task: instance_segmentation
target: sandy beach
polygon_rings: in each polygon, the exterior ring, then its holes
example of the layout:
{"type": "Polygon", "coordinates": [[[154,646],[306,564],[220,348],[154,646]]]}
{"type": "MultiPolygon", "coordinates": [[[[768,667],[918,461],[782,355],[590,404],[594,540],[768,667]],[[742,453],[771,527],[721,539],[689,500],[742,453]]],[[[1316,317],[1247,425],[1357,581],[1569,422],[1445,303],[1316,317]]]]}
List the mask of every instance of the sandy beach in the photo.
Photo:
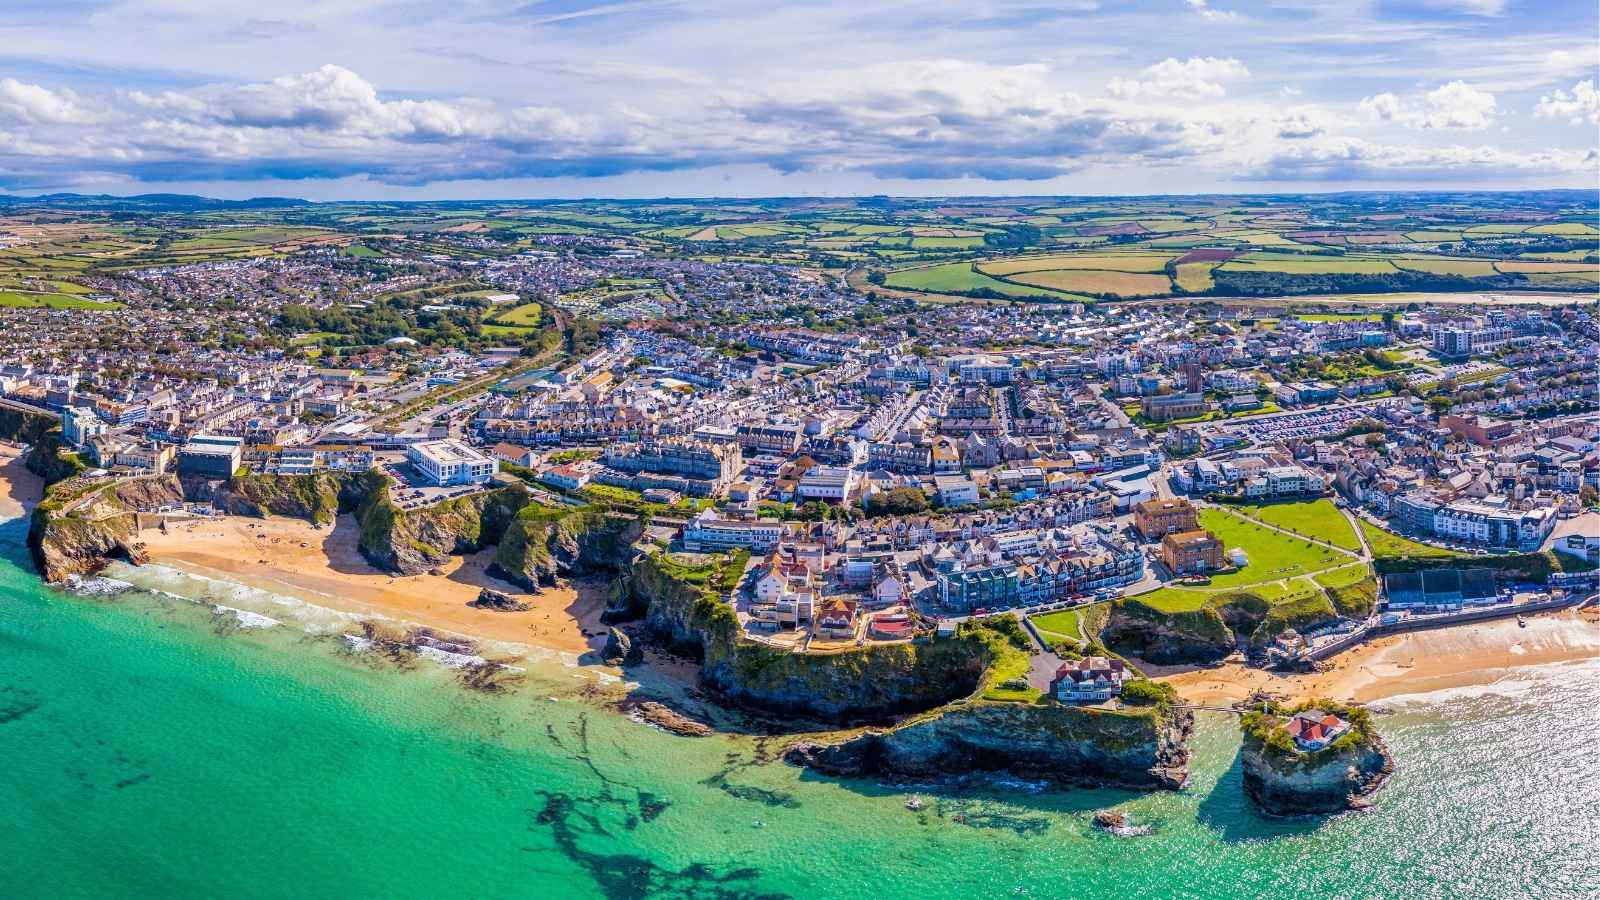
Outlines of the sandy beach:
{"type": "Polygon", "coordinates": [[[534,595],[486,573],[493,556],[493,548],[468,556],[452,557],[441,569],[442,575],[393,576],[371,567],[356,549],[360,529],[348,515],[333,528],[319,529],[300,519],[224,517],[170,523],[166,532],[147,527],[140,535],[155,563],[293,596],[322,607],[389,618],[462,635],[581,655],[602,645],[604,638],[585,637],[584,631],[604,633],[597,619],[605,604],[604,586],[582,583],[548,588],[534,595]],[[485,586],[531,605],[528,611],[510,613],[468,607],[485,586]]]}
{"type": "Polygon", "coordinates": [[[1600,611],[1592,609],[1530,616],[1524,629],[1512,618],[1383,637],[1333,657],[1327,672],[1286,676],[1229,663],[1219,667],[1162,675],[1188,702],[1223,706],[1244,700],[1259,688],[1289,698],[1325,697],[1346,702],[1370,702],[1395,696],[1492,683],[1520,667],[1600,658],[1600,611]]]}
{"type": "Polygon", "coordinates": [[[43,483],[41,479],[26,469],[22,451],[13,445],[0,444],[0,519],[11,519],[26,515],[43,496],[43,483]]]}

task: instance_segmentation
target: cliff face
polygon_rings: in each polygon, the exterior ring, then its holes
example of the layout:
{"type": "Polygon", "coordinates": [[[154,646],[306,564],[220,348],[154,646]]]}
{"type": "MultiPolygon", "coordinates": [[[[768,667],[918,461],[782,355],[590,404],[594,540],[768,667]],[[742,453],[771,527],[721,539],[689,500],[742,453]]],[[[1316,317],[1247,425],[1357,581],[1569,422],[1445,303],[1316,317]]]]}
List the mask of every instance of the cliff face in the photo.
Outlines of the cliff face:
{"type": "Polygon", "coordinates": [[[45,581],[58,583],[70,575],[92,574],[113,557],[142,562],[142,552],[137,543],[137,512],[183,501],[182,487],[174,476],[131,479],[109,484],[85,486],[67,482],[52,490],[33,512],[28,542],[35,563],[45,581]]]}
{"type": "Polygon", "coordinates": [[[1367,807],[1370,798],[1394,771],[1394,764],[1367,711],[1321,700],[1293,708],[1269,706],[1263,710],[1247,712],[1242,718],[1243,745],[1241,751],[1244,790],[1266,814],[1284,816],[1334,813],[1367,807]],[[1289,716],[1305,708],[1325,710],[1348,720],[1353,727],[1320,751],[1300,752],[1284,728],[1289,716]]]}
{"type": "Polygon", "coordinates": [[[368,485],[355,513],[361,528],[359,548],[368,561],[382,570],[408,575],[421,574],[444,563],[452,553],[471,553],[498,542],[516,513],[533,501],[529,492],[520,486],[511,486],[448,500],[419,509],[403,510],[392,502],[379,474],[367,472],[362,479],[380,479],[376,485],[368,485]]]}
{"type": "Polygon", "coordinates": [[[1367,807],[1370,796],[1378,790],[1393,771],[1393,762],[1381,740],[1375,738],[1367,743],[1340,751],[1324,751],[1301,763],[1286,763],[1267,749],[1246,747],[1241,751],[1245,791],[1265,813],[1281,816],[1327,814],[1367,807]]]}
{"type": "Polygon", "coordinates": [[[722,697],[746,706],[778,712],[806,714],[834,721],[880,719],[895,714],[925,710],[973,693],[993,660],[994,651],[984,638],[969,635],[940,639],[922,639],[906,644],[875,644],[828,654],[798,654],[782,651],[742,638],[733,610],[711,588],[687,579],[655,555],[639,558],[613,604],[613,618],[642,615],[651,632],[702,659],[701,681],[722,697]]]}
{"type": "Polygon", "coordinates": [[[1114,604],[1101,638],[1105,645],[1119,653],[1132,655],[1159,664],[1206,662],[1222,659],[1235,649],[1237,639],[1219,610],[1211,607],[1177,613],[1162,613],[1133,598],[1114,604]]]}
{"type": "Polygon", "coordinates": [[[273,515],[305,519],[315,524],[332,525],[341,511],[353,509],[371,488],[360,476],[324,472],[300,475],[253,474],[235,476],[218,486],[211,494],[213,504],[230,514],[258,517],[273,515]]]}
{"type": "Polygon", "coordinates": [[[1193,713],[1156,707],[1116,711],[1051,704],[976,701],[882,732],[870,732],[836,745],[798,744],[791,747],[785,758],[827,774],[849,776],[882,776],[921,779],[961,775],[973,771],[1005,771],[1027,778],[1042,778],[1065,784],[1107,785],[1138,789],[1178,789],[1186,781],[1188,760],[1187,739],[1193,727],[1193,713]]]}
{"type": "Polygon", "coordinates": [[[639,517],[609,512],[600,508],[557,509],[531,504],[523,507],[511,519],[498,542],[494,563],[496,574],[530,590],[554,583],[558,577],[584,574],[591,571],[619,571],[635,555],[631,545],[642,536],[645,527],[639,517]]]}

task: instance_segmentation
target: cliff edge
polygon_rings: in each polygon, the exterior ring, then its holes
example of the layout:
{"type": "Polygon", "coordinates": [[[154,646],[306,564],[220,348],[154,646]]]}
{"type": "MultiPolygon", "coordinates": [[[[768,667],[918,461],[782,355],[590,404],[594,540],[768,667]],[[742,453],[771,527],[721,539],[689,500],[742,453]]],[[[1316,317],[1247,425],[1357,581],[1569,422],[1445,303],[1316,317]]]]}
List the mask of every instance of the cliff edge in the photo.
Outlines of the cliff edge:
{"type": "Polygon", "coordinates": [[[1276,816],[1319,815],[1365,808],[1394,771],[1394,762],[1365,709],[1341,705],[1327,700],[1314,700],[1290,707],[1272,703],[1242,716],[1243,745],[1241,751],[1244,790],[1264,813],[1276,816]],[[1316,719],[1325,725],[1296,724],[1296,716],[1309,723],[1316,719]],[[1309,737],[1309,741],[1295,737],[1296,732],[1309,737]]]}

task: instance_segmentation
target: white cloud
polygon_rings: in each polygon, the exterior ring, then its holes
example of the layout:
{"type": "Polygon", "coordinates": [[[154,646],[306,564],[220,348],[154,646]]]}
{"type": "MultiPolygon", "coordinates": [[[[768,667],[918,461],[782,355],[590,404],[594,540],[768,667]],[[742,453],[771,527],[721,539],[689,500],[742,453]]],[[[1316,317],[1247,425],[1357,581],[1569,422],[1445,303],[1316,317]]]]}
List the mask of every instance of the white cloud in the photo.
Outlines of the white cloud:
{"type": "Polygon", "coordinates": [[[1214,22],[1238,20],[1240,17],[1237,12],[1226,10],[1220,10],[1211,8],[1208,0],[1184,0],[1187,6],[1198,13],[1204,20],[1214,22]]]}
{"type": "Polygon", "coordinates": [[[1276,137],[1283,139],[1295,140],[1311,138],[1324,134],[1327,129],[1327,124],[1319,114],[1311,111],[1295,111],[1280,117],[1277,122],[1276,137]]]}
{"type": "Polygon", "coordinates": [[[1505,150],[1490,146],[1457,146],[1432,147],[1374,142],[1357,139],[1331,137],[1278,146],[1268,157],[1246,164],[1241,179],[1251,181],[1358,183],[1434,182],[1479,183],[1491,179],[1543,179],[1592,172],[1593,158],[1582,151],[1552,150],[1528,153],[1505,150]]]}
{"type": "Polygon", "coordinates": [[[1576,82],[1571,91],[1557,90],[1540,98],[1535,109],[1537,117],[1566,119],[1571,125],[1579,125],[1586,121],[1600,126],[1600,93],[1594,79],[1576,82]]]}
{"type": "Polygon", "coordinates": [[[1248,77],[1249,71],[1243,63],[1234,58],[1192,57],[1184,61],[1169,57],[1161,62],[1145,68],[1137,79],[1115,78],[1107,83],[1107,91],[1113,96],[1125,99],[1160,97],[1176,99],[1197,99],[1222,97],[1226,92],[1224,83],[1248,77]]]}
{"type": "Polygon", "coordinates": [[[82,107],[76,95],[70,91],[55,91],[33,84],[22,82],[12,78],[0,79],[0,112],[16,120],[26,123],[80,123],[89,121],[92,115],[82,107]]]}
{"type": "Polygon", "coordinates": [[[1504,14],[1509,0],[1422,0],[1422,5],[1430,8],[1470,15],[1486,17],[1497,17],[1504,14]]]}
{"type": "Polygon", "coordinates": [[[1497,103],[1493,94],[1473,87],[1457,79],[1423,94],[1402,98],[1391,92],[1385,92],[1364,98],[1359,104],[1360,109],[1380,121],[1397,123],[1411,128],[1428,129],[1483,130],[1492,123],[1497,111],[1497,103]]]}

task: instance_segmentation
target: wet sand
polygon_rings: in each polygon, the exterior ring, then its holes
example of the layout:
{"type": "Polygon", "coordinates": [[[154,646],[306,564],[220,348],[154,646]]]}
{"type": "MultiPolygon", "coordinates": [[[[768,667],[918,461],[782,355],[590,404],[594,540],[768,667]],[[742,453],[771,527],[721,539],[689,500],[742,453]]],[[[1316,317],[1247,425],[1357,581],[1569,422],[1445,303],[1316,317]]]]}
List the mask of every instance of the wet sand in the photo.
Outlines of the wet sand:
{"type": "Polygon", "coordinates": [[[335,528],[317,528],[299,519],[226,517],[169,523],[167,533],[149,527],[140,534],[153,562],[296,597],[314,605],[361,614],[373,614],[466,636],[524,645],[576,655],[600,648],[604,639],[585,635],[605,632],[597,620],[606,603],[604,584],[577,582],[530,593],[488,574],[493,547],[469,556],[453,557],[439,569],[442,575],[393,576],[373,568],[358,552],[359,526],[346,515],[335,528]],[[526,612],[504,612],[468,607],[485,586],[531,605],[526,612]]]}
{"type": "Polygon", "coordinates": [[[1164,669],[1159,678],[1174,685],[1187,702],[1209,705],[1228,705],[1242,701],[1259,688],[1292,699],[1324,697],[1346,702],[1370,702],[1396,696],[1492,683],[1522,667],[1600,658],[1600,612],[1592,609],[1530,616],[1524,629],[1513,618],[1390,636],[1369,642],[1332,658],[1327,672],[1285,676],[1230,663],[1214,668],[1182,672],[1164,669]]]}

